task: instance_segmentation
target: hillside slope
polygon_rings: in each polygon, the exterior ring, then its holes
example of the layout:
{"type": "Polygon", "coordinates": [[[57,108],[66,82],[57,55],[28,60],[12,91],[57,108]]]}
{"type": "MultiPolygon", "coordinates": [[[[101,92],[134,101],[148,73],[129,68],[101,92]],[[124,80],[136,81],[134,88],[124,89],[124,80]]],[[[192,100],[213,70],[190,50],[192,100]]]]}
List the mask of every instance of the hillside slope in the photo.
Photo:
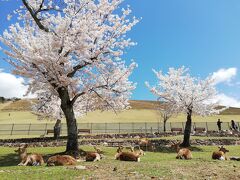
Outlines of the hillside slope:
{"type": "MultiPolygon", "coordinates": [[[[32,100],[23,99],[21,100],[16,101],[12,102],[8,102],[7,104],[2,104],[0,110],[1,111],[31,111],[31,102],[32,100]]],[[[130,104],[133,110],[156,110],[158,105],[158,103],[157,101],[139,100],[129,100],[130,104]]],[[[222,112],[221,115],[240,115],[240,108],[238,108],[230,107],[230,108],[222,112]]]]}
{"type": "MultiPolygon", "coordinates": [[[[137,100],[131,100],[129,101],[132,108],[133,109],[139,109],[152,110],[156,110],[158,105],[158,102],[157,101],[153,101],[137,100]]],[[[240,115],[240,108],[231,107],[227,109],[220,114],[222,115],[240,115]]]]}

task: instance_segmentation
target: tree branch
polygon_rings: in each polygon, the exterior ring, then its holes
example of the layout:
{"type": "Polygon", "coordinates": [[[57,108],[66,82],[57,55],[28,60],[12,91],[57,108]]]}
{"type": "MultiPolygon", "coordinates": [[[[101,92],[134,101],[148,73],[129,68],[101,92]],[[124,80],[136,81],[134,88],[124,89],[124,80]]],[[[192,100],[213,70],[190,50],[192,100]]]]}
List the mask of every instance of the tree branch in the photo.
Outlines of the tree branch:
{"type": "Polygon", "coordinates": [[[38,18],[36,13],[34,11],[29,5],[26,1],[27,0],[22,0],[22,1],[24,5],[27,9],[36,23],[40,29],[46,32],[50,32],[50,30],[42,24],[40,19],[38,18]]]}
{"type": "MultiPolygon", "coordinates": [[[[68,73],[67,77],[73,77],[77,71],[87,66],[87,65],[91,65],[93,62],[87,62],[85,60],[83,64],[75,65],[77,66],[73,67],[73,71],[69,73],[68,73]]],[[[91,58],[92,61],[96,60],[97,59],[97,55],[96,57],[91,58]]]]}
{"type": "Polygon", "coordinates": [[[85,92],[80,92],[82,93],[78,93],[77,95],[73,96],[75,97],[71,100],[71,104],[74,105],[74,104],[79,97],[85,94],[85,92]]]}
{"type": "Polygon", "coordinates": [[[88,62],[84,62],[84,64],[80,64],[74,67],[72,72],[68,73],[67,77],[71,77],[70,78],[74,76],[76,72],[86,66],[92,64],[88,62]]]}
{"type": "Polygon", "coordinates": [[[117,114],[117,113],[114,107],[106,100],[100,95],[97,91],[93,90],[94,93],[105,102],[107,103],[109,107],[111,107],[115,114],[117,114]]]}

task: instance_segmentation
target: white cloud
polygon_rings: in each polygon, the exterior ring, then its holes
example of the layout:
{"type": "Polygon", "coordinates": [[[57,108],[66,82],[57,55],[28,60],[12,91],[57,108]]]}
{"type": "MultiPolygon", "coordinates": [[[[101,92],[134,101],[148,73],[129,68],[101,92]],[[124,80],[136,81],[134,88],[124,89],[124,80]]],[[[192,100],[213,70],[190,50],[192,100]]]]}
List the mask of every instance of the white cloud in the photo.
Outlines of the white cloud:
{"type": "Polygon", "coordinates": [[[222,93],[217,95],[215,100],[214,101],[214,102],[218,102],[219,105],[222,105],[232,107],[239,107],[240,109],[240,100],[237,99],[233,97],[228,96],[222,93]]]}
{"type": "Polygon", "coordinates": [[[237,75],[237,68],[233,67],[234,68],[223,69],[225,68],[220,69],[217,71],[213,73],[212,77],[214,80],[216,85],[217,84],[224,82],[230,82],[233,78],[234,77],[237,75]]]}
{"type": "Polygon", "coordinates": [[[0,96],[2,96],[6,98],[16,97],[23,98],[23,97],[27,90],[28,86],[24,85],[24,79],[20,77],[17,77],[9,73],[7,73],[3,72],[0,68],[0,96]]]}

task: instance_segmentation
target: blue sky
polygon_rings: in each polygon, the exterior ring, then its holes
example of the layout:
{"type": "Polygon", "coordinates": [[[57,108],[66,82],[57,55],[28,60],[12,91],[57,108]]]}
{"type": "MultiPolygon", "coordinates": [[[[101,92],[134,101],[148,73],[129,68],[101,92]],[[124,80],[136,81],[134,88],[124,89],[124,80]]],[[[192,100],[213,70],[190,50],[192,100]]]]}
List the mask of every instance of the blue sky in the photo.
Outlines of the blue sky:
{"type": "MultiPolygon", "coordinates": [[[[152,100],[157,99],[148,91],[143,82],[148,81],[153,85],[156,81],[155,77],[151,69],[162,70],[166,72],[169,67],[179,67],[183,65],[189,68],[192,75],[204,78],[210,74],[219,71],[219,69],[226,69],[218,73],[219,78],[227,76],[216,86],[221,95],[230,98],[238,103],[240,99],[240,76],[238,71],[240,68],[240,0],[200,0],[125,0],[123,7],[128,3],[131,7],[133,14],[137,17],[142,17],[141,22],[135,26],[133,30],[128,35],[139,44],[129,49],[124,56],[127,60],[134,59],[139,65],[131,77],[131,80],[139,84],[134,92],[132,99],[147,99],[152,100]],[[234,68],[234,72],[226,70],[230,68],[234,68]]],[[[16,3],[6,2],[0,2],[0,35],[10,22],[6,20],[7,14],[16,7],[16,3]]],[[[0,68],[9,73],[9,66],[0,60],[0,68]]],[[[4,56],[0,52],[0,57],[4,56]]]]}

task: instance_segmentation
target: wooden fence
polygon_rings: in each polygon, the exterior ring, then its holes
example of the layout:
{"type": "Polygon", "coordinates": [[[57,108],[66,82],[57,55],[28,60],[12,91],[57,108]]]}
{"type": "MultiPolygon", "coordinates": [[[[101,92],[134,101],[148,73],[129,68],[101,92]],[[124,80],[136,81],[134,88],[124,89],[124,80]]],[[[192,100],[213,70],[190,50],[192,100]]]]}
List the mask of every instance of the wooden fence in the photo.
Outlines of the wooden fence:
{"type": "MultiPolygon", "coordinates": [[[[163,132],[163,123],[152,122],[138,123],[135,122],[131,123],[78,123],[78,129],[88,129],[91,133],[95,134],[112,133],[146,133],[163,132]]],[[[45,124],[41,123],[35,124],[29,123],[31,124],[0,124],[0,138],[4,135],[40,135],[46,135],[47,130],[53,130],[54,123],[47,123],[45,124]]],[[[192,129],[197,128],[204,128],[208,131],[214,131],[219,130],[215,122],[192,122],[192,129]]],[[[185,129],[185,122],[170,122],[166,124],[166,129],[168,132],[174,129],[185,129]]],[[[61,126],[61,135],[67,135],[67,126],[63,123],[61,126]]],[[[226,130],[230,129],[230,122],[222,122],[222,130],[226,130]]],[[[238,126],[239,128],[240,123],[237,121],[238,126]]]]}

